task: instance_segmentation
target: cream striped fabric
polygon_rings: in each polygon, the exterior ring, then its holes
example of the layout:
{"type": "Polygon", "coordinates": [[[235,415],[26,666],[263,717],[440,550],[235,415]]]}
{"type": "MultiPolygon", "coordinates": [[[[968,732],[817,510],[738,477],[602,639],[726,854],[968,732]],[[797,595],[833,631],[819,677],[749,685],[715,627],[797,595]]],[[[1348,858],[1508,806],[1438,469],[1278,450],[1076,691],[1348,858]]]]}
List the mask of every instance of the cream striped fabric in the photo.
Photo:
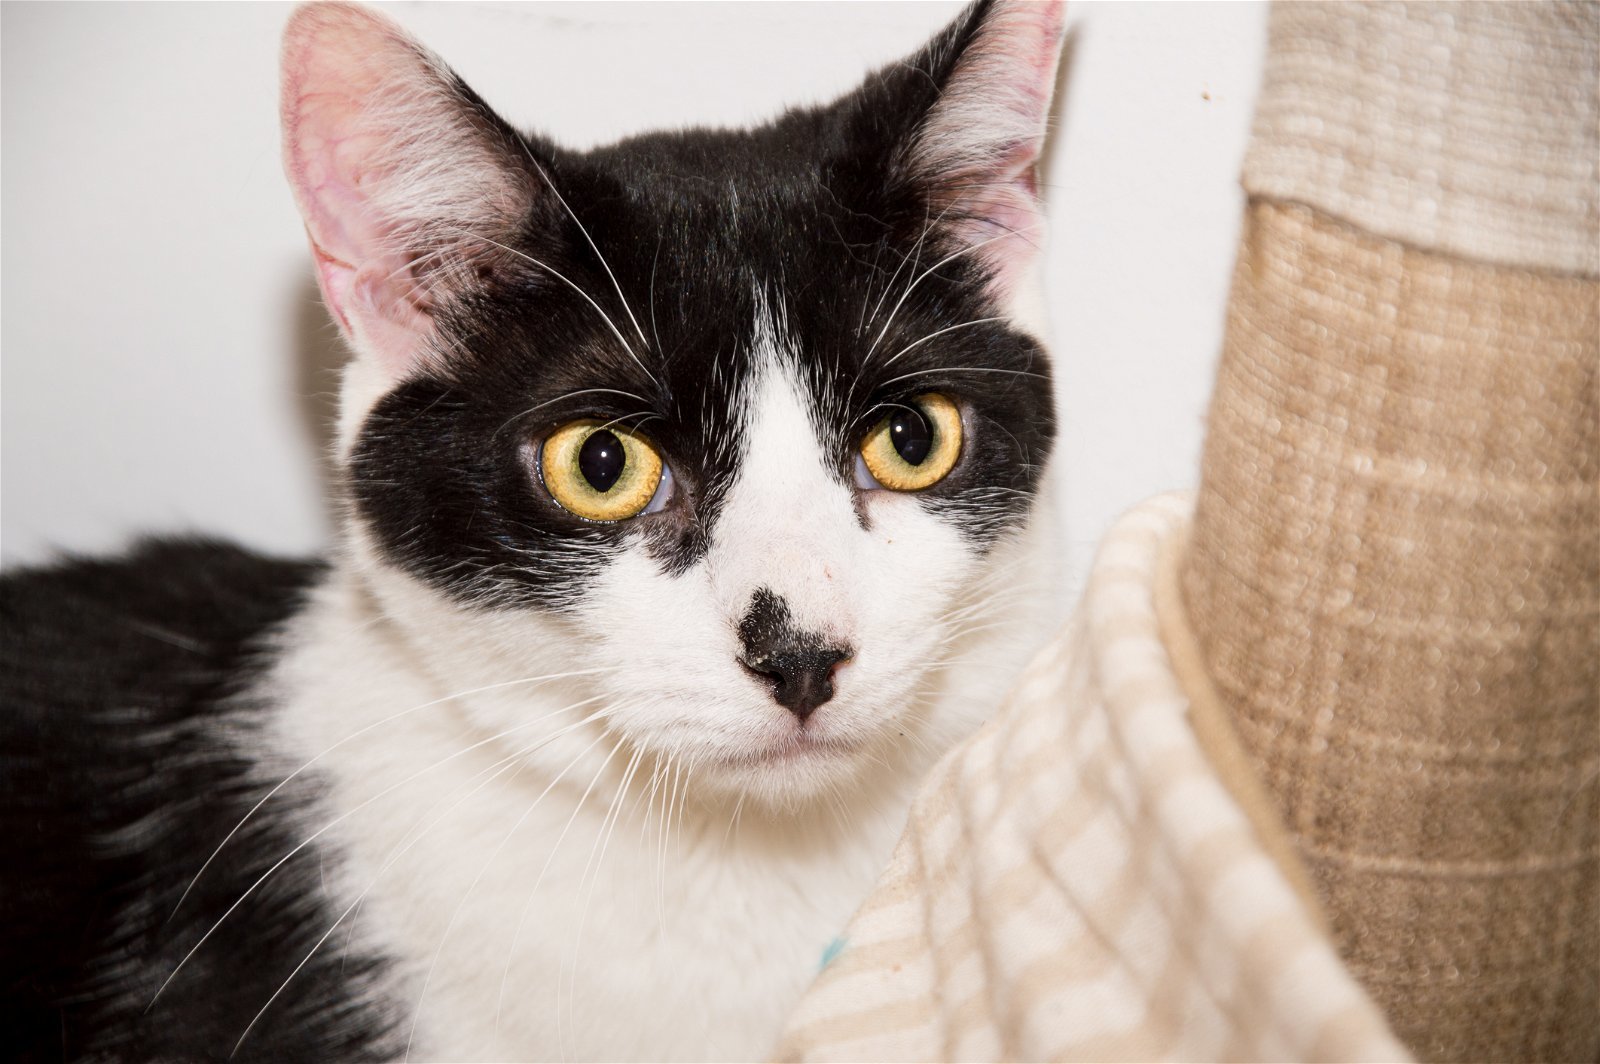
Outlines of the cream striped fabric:
{"type": "Polygon", "coordinates": [[[1185,535],[1189,502],[1163,496],[1126,516],[1105,539],[1075,619],[1034,662],[1000,713],[983,731],[944,759],[925,785],[887,871],[843,935],[842,945],[795,1012],[777,1053],[783,1060],[1213,1059],[1398,1060],[1407,1058],[1373,1005],[1345,970],[1309,909],[1196,740],[1186,698],[1165,650],[1155,604],[1163,549],[1185,535]]]}

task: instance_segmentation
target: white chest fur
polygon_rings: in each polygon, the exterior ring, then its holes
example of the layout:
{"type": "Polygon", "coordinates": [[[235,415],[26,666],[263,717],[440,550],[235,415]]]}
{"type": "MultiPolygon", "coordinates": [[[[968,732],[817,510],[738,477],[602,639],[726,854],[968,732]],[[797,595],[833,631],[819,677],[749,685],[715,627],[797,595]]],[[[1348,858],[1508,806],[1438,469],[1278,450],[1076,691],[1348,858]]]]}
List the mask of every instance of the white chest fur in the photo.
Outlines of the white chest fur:
{"type": "MultiPolygon", "coordinates": [[[[1050,601],[1016,602],[949,656],[967,664],[937,672],[929,695],[940,729],[877,757],[865,777],[799,811],[781,812],[707,793],[681,765],[666,769],[611,737],[590,716],[600,707],[581,667],[515,668],[489,648],[469,663],[463,648],[417,647],[386,622],[356,578],[334,577],[287,635],[289,649],[272,682],[284,708],[276,741],[290,768],[311,760],[329,792],[319,812],[334,824],[318,841],[332,843],[324,880],[334,914],[350,912],[322,949],[342,949],[350,939],[397,960],[399,1023],[414,1030],[411,1059],[719,1059],[760,1057],[770,1051],[783,1020],[889,855],[916,781],[954,733],[975,728],[1034,643],[1050,601]],[[476,682],[450,688],[432,665],[450,659],[476,682]],[[486,719],[520,721],[502,736],[476,722],[486,719]]],[[[1020,541],[1008,552],[1025,556],[1036,547],[1020,541]]]]}

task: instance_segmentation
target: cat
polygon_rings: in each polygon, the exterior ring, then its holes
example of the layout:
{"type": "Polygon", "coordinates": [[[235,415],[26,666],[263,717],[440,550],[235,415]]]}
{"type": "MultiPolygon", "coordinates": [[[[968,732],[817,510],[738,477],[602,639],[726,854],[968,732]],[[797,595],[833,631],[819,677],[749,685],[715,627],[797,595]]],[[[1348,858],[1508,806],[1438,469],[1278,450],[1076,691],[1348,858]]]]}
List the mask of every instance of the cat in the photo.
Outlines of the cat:
{"type": "Polygon", "coordinates": [[[648,133],[581,154],[511,128],[441,62],[383,17],[343,3],[298,8],[285,31],[281,101],[286,173],[305,222],[322,294],[350,347],[335,438],[344,528],[329,560],[280,561],[211,541],[145,541],[120,560],[75,560],[0,580],[0,775],[6,1049],[30,1059],[712,1059],[762,1056],[889,855],[918,782],[942,753],[977,728],[1052,624],[1056,603],[1047,465],[1056,428],[1037,271],[1042,233],[1037,171],[1063,31],[1060,4],[978,0],[924,48],[830,105],[793,110],[756,129],[648,133]]]}

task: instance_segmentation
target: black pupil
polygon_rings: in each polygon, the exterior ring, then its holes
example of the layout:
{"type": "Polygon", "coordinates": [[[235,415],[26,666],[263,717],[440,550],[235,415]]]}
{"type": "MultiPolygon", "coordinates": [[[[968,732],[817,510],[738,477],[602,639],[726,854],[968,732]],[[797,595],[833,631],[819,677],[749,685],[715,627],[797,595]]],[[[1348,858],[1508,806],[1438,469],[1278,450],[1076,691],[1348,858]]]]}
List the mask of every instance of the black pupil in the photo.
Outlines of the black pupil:
{"type": "Polygon", "coordinates": [[[919,465],[926,459],[932,448],[933,436],[927,420],[918,410],[907,408],[896,412],[890,419],[890,434],[893,445],[900,457],[910,465],[919,465]]]}
{"type": "Polygon", "coordinates": [[[611,489],[623,473],[626,462],[625,451],[619,438],[612,432],[602,429],[591,434],[582,445],[578,458],[579,469],[585,479],[597,492],[604,493],[611,489]]]}

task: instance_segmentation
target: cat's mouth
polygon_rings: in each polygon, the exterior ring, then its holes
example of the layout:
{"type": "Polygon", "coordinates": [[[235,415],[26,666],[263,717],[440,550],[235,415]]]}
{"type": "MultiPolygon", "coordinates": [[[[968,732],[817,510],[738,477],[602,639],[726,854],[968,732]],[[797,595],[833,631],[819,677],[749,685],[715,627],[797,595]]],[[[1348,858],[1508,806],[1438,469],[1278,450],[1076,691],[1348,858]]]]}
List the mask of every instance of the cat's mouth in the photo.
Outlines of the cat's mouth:
{"type": "Polygon", "coordinates": [[[818,762],[836,761],[848,758],[859,749],[860,744],[835,737],[822,737],[805,730],[798,730],[780,741],[768,744],[756,750],[733,753],[722,759],[723,767],[736,770],[743,769],[768,768],[818,762]]]}
{"type": "Polygon", "coordinates": [[[814,739],[803,731],[790,741],[768,748],[746,758],[745,765],[787,765],[814,760],[836,760],[855,754],[857,744],[836,739],[814,739]]]}
{"type": "Polygon", "coordinates": [[[708,778],[718,779],[721,786],[740,796],[760,798],[784,807],[804,802],[817,793],[837,788],[856,776],[871,759],[867,751],[870,741],[862,736],[841,736],[807,728],[721,752],[710,764],[714,767],[708,778]]]}

